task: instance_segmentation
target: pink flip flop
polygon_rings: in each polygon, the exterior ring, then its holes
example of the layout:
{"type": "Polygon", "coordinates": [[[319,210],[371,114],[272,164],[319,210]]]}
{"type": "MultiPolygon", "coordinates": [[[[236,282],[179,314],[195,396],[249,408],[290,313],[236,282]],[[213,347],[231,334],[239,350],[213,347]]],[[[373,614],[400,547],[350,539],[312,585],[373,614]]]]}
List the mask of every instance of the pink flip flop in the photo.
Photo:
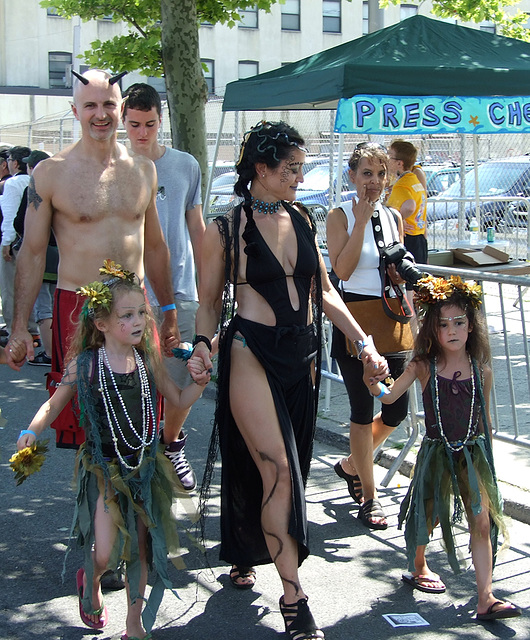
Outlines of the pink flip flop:
{"type": "Polygon", "coordinates": [[[435,573],[430,576],[426,575],[421,575],[415,576],[410,572],[402,574],[402,580],[414,588],[426,593],[439,594],[446,592],[446,587],[439,577],[435,578],[435,573]],[[439,585],[435,587],[428,586],[424,583],[435,583],[439,585]]]}
{"type": "Polygon", "coordinates": [[[88,617],[82,606],[82,600],[84,595],[83,580],[85,573],[83,568],[81,568],[77,571],[76,578],[76,582],[79,605],[79,612],[82,622],[87,626],[94,629],[101,629],[107,625],[108,621],[108,616],[107,607],[103,604],[99,609],[94,611],[91,615],[95,615],[99,617],[99,621],[95,623],[88,617]]]}

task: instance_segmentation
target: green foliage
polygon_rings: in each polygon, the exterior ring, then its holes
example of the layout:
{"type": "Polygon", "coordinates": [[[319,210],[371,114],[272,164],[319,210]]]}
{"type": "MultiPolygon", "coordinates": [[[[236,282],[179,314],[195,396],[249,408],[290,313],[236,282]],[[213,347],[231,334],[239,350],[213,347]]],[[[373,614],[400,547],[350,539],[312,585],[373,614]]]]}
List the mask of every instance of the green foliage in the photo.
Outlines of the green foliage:
{"type": "MultiPolygon", "coordinates": [[[[464,22],[477,22],[490,21],[496,24],[498,33],[530,42],[530,32],[522,26],[528,21],[528,16],[519,10],[514,14],[507,13],[505,9],[518,4],[521,0],[432,0],[432,13],[441,18],[451,18],[460,20],[464,22]]],[[[397,5],[401,4],[401,0],[380,0],[380,6],[385,9],[391,3],[397,5]]]]}

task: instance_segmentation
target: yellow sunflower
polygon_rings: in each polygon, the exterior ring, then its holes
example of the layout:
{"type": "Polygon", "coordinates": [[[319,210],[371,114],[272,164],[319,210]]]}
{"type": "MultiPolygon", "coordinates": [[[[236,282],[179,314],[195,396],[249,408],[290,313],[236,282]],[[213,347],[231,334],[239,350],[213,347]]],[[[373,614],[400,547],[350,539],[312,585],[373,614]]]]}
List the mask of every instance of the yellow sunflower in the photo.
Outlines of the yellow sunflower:
{"type": "Polygon", "coordinates": [[[15,474],[15,479],[18,486],[32,474],[40,470],[45,459],[45,455],[48,450],[48,440],[44,441],[36,441],[30,446],[25,448],[13,455],[10,459],[10,466],[15,474]]]}

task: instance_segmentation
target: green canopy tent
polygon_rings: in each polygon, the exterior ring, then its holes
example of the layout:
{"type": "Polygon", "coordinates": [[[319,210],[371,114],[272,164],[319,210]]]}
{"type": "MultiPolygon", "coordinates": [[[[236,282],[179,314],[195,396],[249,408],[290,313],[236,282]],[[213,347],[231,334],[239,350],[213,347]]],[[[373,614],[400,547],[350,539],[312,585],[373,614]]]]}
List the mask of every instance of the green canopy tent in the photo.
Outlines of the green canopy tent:
{"type": "MultiPolygon", "coordinates": [[[[525,42],[417,15],[386,28],[308,57],[275,70],[229,83],[226,88],[217,144],[219,145],[225,113],[231,111],[335,109],[339,100],[361,94],[400,96],[518,96],[528,94],[530,86],[530,44],[525,42]]],[[[207,193],[208,201],[213,175],[212,171],[207,193]]],[[[341,153],[343,136],[339,138],[339,156],[341,153]]],[[[214,154],[214,165],[218,150],[217,145],[214,154]]]]}
{"type": "MultiPolygon", "coordinates": [[[[217,146],[220,140],[225,112],[240,111],[336,109],[339,99],[361,95],[412,96],[520,96],[530,94],[530,44],[520,41],[420,16],[414,16],[399,23],[266,73],[229,83],[226,88],[217,146]]],[[[413,434],[382,482],[386,486],[416,439],[418,432],[417,420],[413,419],[413,434]]],[[[339,142],[339,158],[342,154],[342,146],[339,142]]],[[[328,373],[324,377],[333,378],[334,374],[328,373]]]]}
{"type": "Polygon", "coordinates": [[[229,83],[226,88],[222,111],[312,109],[335,109],[339,98],[348,98],[358,94],[384,95],[507,96],[527,94],[530,86],[530,44],[525,42],[416,15],[391,26],[266,73],[229,83]]]}

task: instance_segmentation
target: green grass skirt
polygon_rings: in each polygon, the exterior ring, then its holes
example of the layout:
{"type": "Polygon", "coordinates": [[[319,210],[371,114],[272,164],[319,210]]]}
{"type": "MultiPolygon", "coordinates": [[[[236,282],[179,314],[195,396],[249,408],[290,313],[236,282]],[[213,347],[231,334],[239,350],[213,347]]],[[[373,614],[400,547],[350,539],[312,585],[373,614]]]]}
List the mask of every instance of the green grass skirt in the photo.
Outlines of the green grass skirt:
{"type": "Polygon", "coordinates": [[[461,522],[466,510],[477,516],[482,510],[481,492],[486,498],[489,504],[490,522],[490,532],[494,564],[496,559],[499,532],[502,536],[506,545],[508,539],[506,527],[503,517],[503,502],[497,484],[494,471],[488,460],[485,435],[481,435],[471,440],[459,453],[449,453],[441,440],[435,440],[424,437],[417,459],[413,477],[408,491],[401,504],[399,516],[399,529],[405,521],[406,552],[410,571],[415,571],[414,560],[417,546],[428,544],[432,534],[433,524],[439,523],[441,527],[442,537],[450,565],[456,574],[462,569],[457,554],[455,540],[454,525],[461,522]]]}
{"type": "MultiPolygon", "coordinates": [[[[172,509],[173,502],[177,497],[184,506],[191,520],[196,520],[195,508],[189,495],[182,489],[170,461],[163,453],[163,445],[152,443],[139,469],[131,471],[121,468],[116,459],[104,463],[105,469],[100,464],[96,464],[82,445],[77,458],[75,482],[77,493],[77,498],[73,529],[78,544],[84,551],[84,566],[88,585],[92,582],[93,574],[92,551],[95,537],[94,526],[94,515],[97,501],[100,495],[104,495],[106,508],[110,513],[118,531],[107,569],[115,570],[123,561],[129,582],[132,601],[139,597],[139,585],[141,568],[138,541],[138,523],[140,518],[148,529],[148,561],[154,575],[150,594],[143,612],[143,621],[148,631],[152,628],[165,588],[173,590],[169,576],[167,559],[169,555],[177,568],[184,568],[180,550],[177,521],[172,509]]],[[[87,589],[82,602],[85,612],[92,612],[91,589],[87,589]]]]}

